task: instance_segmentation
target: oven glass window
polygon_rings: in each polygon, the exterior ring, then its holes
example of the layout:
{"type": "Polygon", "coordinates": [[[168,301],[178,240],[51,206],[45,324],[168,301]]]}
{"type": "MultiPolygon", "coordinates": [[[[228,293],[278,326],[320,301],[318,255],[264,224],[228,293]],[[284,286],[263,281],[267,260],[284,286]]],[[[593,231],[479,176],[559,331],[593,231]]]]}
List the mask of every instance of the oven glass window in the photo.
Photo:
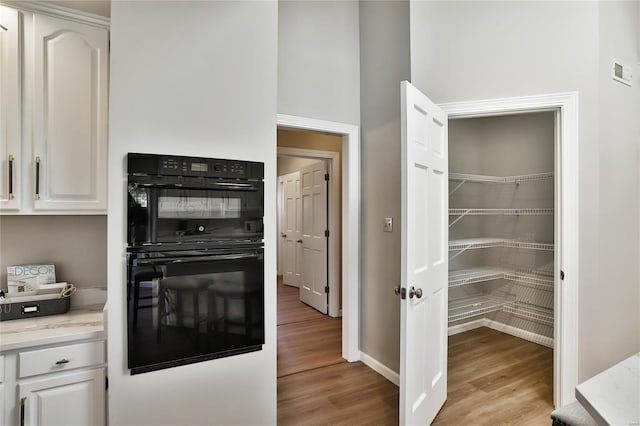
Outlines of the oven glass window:
{"type": "Polygon", "coordinates": [[[241,217],[241,198],[203,197],[189,197],[167,196],[160,196],[158,199],[158,218],[163,219],[231,219],[241,217]]]}

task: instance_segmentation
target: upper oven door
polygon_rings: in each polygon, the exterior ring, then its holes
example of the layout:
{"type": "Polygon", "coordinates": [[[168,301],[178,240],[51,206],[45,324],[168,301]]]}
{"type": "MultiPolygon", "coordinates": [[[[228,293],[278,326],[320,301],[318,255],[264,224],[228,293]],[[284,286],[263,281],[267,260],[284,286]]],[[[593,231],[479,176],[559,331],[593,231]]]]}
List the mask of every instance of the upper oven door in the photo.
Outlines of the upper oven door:
{"type": "Polygon", "coordinates": [[[263,240],[263,183],[251,181],[193,180],[183,179],[177,183],[172,179],[165,178],[161,181],[151,182],[148,177],[144,179],[136,177],[130,179],[128,187],[128,246],[137,246],[145,244],[210,241],[217,240],[263,240]]]}

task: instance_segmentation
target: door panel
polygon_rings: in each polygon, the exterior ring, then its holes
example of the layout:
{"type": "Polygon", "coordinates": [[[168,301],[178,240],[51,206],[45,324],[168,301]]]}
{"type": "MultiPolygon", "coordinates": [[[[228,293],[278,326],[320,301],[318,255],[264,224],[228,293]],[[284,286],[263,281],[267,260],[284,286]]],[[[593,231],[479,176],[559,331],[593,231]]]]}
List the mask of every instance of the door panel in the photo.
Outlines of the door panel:
{"type": "Polygon", "coordinates": [[[327,294],[324,290],[328,284],[327,277],[327,237],[324,232],[328,229],[327,216],[327,183],[325,179],[326,167],[324,162],[318,162],[304,168],[300,172],[301,177],[302,219],[302,227],[301,244],[303,252],[304,264],[302,271],[300,291],[300,300],[325,314],[327,313],[327,294]]]}
{"type": "Polygon", "coordinates": [[[400,425],[427,424],[433,420],[446,399],[447,387],[447,320],[448,226],[447,221],[448,195],[447,115],[408,82],[402,82],[402,286],[405,290],[406,298],[401,299],[401,363],[400,386],[400,425]]]}
{"type": "Polygon", "coordinates": [[[301,208],[302,204],[300,190],[300,172],[294,172],[284,176],[284,197],[285,201],[284,216],[284,255],[283,270],[284,268],[283,280],[283,284],[299,287],[300,283],[302,266],[302,246],[297,242],[301,237],[301,231],[302,213],[301,208]]]}
{"type": "Polygon", "coordinates": [[[17,10],[6,7],[0,5],[0,210],[19,210],[21,198],[20,187],[21,152],[20,115],[19,32],[19,18],[17,10]]]}
{"type": "Polygon", "coordinates": [[[107,102],[108,38],[106,31],[88,25],[60,20],[49,16],[35,15],[33,20],[34,50],[34,103],[33,120],[34,142],[34,160],[38,169],[39,186],[34,207],[38,209],[52,210],[61,209],[100,210],[106,209],[107,102]]]}

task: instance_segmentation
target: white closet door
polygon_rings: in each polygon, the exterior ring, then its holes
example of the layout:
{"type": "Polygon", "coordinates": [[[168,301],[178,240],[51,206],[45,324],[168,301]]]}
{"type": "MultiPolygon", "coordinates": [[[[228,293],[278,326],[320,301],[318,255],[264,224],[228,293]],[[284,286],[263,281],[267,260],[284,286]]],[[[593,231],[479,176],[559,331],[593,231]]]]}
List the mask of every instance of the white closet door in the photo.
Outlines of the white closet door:
{"type": "Polygon", "coordinates": [[[402,229],[401,280],[402,284],[401,317],[400,425],[430,424],[446,400],[447,390],[447,325],[448,289],[447,285],[448,263],[448,166],[447,114],[407,81],[401,84],[402,108],[402,229]]]}

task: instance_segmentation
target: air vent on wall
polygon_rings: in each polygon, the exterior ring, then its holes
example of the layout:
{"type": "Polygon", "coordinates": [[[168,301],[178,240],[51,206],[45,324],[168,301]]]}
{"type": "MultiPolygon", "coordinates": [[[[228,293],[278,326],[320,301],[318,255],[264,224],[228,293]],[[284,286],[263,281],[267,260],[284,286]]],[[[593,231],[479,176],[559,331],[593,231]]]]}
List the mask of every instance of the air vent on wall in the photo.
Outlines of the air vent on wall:
{"type": "Polygon", "coordinates": [[[632,84],[632,71],[631,67],[625,65],[615,60],[613,62],[613,79],[626,85],[631,86],[632,84]]]}

